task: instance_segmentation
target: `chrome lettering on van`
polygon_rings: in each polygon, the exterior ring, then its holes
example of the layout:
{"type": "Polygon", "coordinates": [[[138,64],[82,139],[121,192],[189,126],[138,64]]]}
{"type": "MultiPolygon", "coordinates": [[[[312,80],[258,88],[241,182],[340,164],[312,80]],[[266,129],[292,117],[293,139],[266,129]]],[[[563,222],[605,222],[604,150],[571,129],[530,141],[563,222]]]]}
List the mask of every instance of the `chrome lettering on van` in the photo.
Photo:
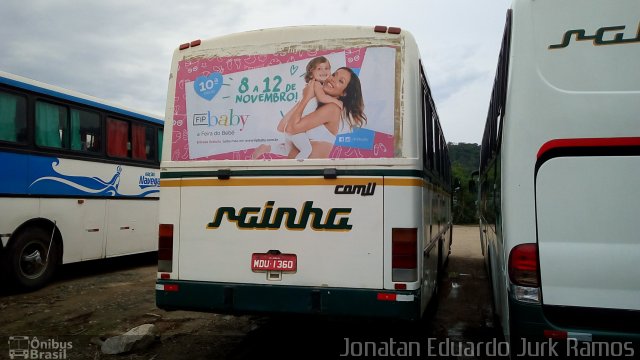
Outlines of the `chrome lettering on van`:
{"type": "Polygon", "coordinates": [[[612,26],[607,26],[599,28],[594,35],[586,35],[586,29],[577,29],[566,31],[560,44],[549,45],[549,49],[558,49],[567,47],[570,44],[572,36],[575,35],[575,41],[583,41],[592,40],[594,46],[605,45],[611,45],[626,44],[640,42],[640,23],[639,23],[637,32],[635,38],[624,38],[624,32],[620,32],[626,28],[626,25],[612,26]],[[613,38],[609,40],[604,40],[605,33],[613,31],[619,31],[613,35],[613,38]]]}
{"type": "Polygon", "coordinates": [[[353,209],[349,208],[331,208],[325,213],[322,209],[313,207],[313,201],[306,201],[299,209],[284,207],[274,208],[275,201],[267,201],[263,207],[244,207],[237,211],[234,207],[221,207],[217,209],[213,217],[213,221],[207,224],[206,229],[218,229],[226,216],[227,220],[236,224],[237,227],[242,230],[271,230],[280,229],[284,221],[286,230],[290,230],[301,231],[306,229],[308,224],[311,223],[311,229],[317,231],[349,231],[353,228],[349,221],[349,215],[353,209]]]}
{"type": "Polygon", "coordinates": [[[366,185],[336,185],[334,192],[336,194],[359,194],[362,196],[370,196],[374,195],[376,184],[375,182],[371,182],[366,185]]]}

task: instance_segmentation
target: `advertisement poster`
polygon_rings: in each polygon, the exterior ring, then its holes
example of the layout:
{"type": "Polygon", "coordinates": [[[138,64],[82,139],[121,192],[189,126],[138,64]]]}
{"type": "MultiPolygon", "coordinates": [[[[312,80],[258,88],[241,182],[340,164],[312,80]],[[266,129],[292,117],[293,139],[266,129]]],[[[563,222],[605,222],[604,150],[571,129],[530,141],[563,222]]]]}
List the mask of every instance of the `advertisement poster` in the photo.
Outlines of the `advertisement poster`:
{"type": "Polygon", "coordinates": [[[228,57],[200,58],[180,61],[178,68],[174,116],[172,157],[173,161],[200,160],[244,160],[330,158],[389,158],[394,156],[395,47],[369,47],[358,48],[228,57]],[[306,97],[302,93],[309,86],[306,97]]]}

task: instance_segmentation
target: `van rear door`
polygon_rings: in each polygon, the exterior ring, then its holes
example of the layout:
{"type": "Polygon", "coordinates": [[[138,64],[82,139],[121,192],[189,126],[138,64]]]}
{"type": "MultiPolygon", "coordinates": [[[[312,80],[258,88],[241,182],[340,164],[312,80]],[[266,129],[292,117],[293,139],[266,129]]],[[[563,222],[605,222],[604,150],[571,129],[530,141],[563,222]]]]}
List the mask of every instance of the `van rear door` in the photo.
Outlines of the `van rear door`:
{"type": "Polygon", "coordinates": [[[640,232],[640,156],[610,156],[606,151],[600,156],[573,156],[555,157],[543,163],[538,170],[536,180],[536,195],[538,238],[542,299],[544,305],[554,305],[614,309],[640,310],[640,232]]]}

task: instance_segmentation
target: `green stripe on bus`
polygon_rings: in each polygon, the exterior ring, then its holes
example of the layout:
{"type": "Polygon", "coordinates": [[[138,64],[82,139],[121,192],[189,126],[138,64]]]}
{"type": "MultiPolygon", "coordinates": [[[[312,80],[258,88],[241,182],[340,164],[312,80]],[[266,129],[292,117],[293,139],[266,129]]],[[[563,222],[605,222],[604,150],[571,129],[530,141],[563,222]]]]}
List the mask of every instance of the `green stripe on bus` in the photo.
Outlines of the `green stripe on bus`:
{"type": "MultiPolygon", "coordinates": [[[[251,176],[324,176],[325,169],[303,170],[235,170],[231,171],[227,170],[217,171],[188,171],[166,172],[161,172],[160,177],[162,179],[193,178],[191,177],[217,177],[223,175],[236,177],[251,176]]],[[[400,170],[378,169],[356,170],[343,170],[339,169],[335,171],[337,176],[389,176],[412,177],[425,178],[424,173],[418,170],[400,170]]]]}

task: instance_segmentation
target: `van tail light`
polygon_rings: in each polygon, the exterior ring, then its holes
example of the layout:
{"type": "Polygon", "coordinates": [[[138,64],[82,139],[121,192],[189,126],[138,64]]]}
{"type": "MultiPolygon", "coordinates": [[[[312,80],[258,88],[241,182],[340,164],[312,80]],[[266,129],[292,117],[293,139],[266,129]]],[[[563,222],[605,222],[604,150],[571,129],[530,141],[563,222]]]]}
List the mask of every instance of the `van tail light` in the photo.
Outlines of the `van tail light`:
{"type": "Polygon", "coordinates": [[[158,250],[158,272],[172,272],[173,248],[173,242],[174,228],[173,224],[160,224],[159,227],[158,250]]]}
{"type": "Polygon", "coordinates": [[[540,303],[540,282],[538,256],[538,248],[536,243],[526,243],[514,247],[510,252],[508,264],[509,277],[511,284],[510,288],[513,295],[517,300],[533,303],[540,303]]]}
{"type": "Polygon", "coordinates": [[[539,287],[538,264],[538,259],[537,255],[538,251],[537,244],[533,243],[529,243],[516,246],[511,251],[509,258],[509,276],[512,283],[516,285],[531,287],[539,287]]]}
{"type": "Polygon", "coordinates": [[[392,281],[397,282],[412,282],[417,281],[418,249],[417,242],[417,228],[392,228],[392,281]]]}

